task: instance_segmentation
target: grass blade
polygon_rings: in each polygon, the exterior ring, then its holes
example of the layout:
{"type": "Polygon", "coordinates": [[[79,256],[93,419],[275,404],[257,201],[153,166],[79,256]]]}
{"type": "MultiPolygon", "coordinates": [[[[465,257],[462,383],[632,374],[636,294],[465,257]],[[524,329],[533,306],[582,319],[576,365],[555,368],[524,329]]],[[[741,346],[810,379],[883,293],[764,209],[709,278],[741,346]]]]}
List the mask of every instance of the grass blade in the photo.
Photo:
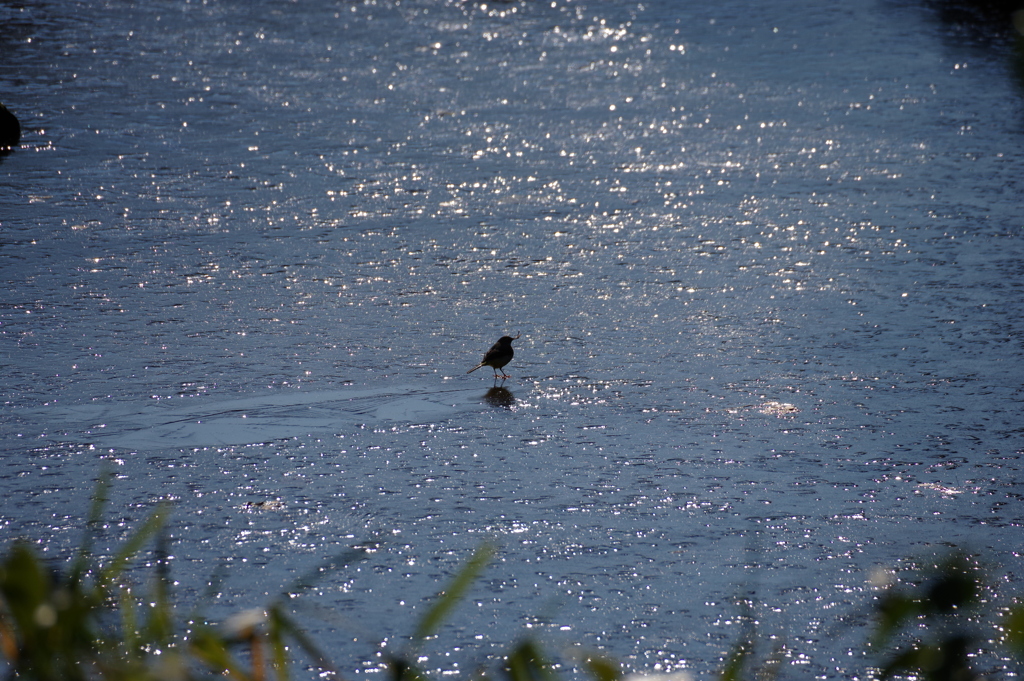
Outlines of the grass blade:
{"type": "Polygon", "coordinates": [[[495,549],[489,544],[485,544],[478,548],[457,574],[447,589],[438,593],[433,604],[420,621],[414,635],[415,640],[420,641],[433,634],[469,588],[495,553],[495,549]]]}

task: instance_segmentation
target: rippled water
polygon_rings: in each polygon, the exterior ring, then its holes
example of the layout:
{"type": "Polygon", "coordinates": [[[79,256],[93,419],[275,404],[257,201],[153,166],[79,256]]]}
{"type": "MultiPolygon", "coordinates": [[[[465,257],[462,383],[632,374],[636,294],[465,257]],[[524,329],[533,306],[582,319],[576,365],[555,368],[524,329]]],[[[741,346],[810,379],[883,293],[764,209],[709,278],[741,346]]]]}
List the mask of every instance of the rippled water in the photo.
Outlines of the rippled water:
{"type": "Polygon", "coordinates": [[[2,415],[4,536],[30,535],[61,556],[77,542],[93,480],[106,461],[117,473],[105,539],[112,547],[162,499],[174,499],[175,576],[185,601],[224,563],[229,571],[215,613],[257,604],[321,560],[354,545],[372,548],[370,559],[329,576],[305,599],[335,614],[306,622],[343,668],[377,672],[373,641],[409,635],[427,600],[483,540],[497,541],[500,556],[423,663],[433,672],[464,673],[526,630],[550,644],[604,649],[635,671],[712,670],[739,633],[737,596],[753,594],[761,632],[784,639],[793,674],[842,679],[862,672],[868,581],[876,569],[964,542],[1002,566],[1011,584],[1020,570],[1024,252],[1021,216],[1021,109],[1002,47],[972,43],[912,3],[719,3],[195,2],[158,0],[134,5],[41,3],[0,8],[0,94],[26,128],[21,148],[0,161],[2,415]],[[488,370],[465,375],[498,336],[521,333],[509,380],[494,386],[488,370]]]}

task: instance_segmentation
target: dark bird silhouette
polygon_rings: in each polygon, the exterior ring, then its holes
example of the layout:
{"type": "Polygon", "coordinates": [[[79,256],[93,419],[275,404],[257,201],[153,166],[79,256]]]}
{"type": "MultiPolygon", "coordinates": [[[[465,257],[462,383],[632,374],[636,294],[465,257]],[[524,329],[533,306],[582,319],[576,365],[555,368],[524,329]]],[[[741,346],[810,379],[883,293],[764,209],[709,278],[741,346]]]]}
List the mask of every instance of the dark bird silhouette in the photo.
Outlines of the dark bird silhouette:
{"type": "MultiPolygon", "coordinates": [[[[505,336],[501,337],[487,352],[479,364],[466,373],[470,373],[484,366],[490,366],[494,370],[495,378],[499,377],[498,370],[501,369],[513,359],[514,353],[511,343],[520,337],[521,334],[515,337],[505,336]]],[[[502,371],[501,378],[512,378],[502,371]]]]}
{"type": "Polygon", "coordinates": [[[0,104],[0,151],[5,152],[9,151],[18,145],[21,134],[21,127],[17,118],[2,104],[0,104]]]}

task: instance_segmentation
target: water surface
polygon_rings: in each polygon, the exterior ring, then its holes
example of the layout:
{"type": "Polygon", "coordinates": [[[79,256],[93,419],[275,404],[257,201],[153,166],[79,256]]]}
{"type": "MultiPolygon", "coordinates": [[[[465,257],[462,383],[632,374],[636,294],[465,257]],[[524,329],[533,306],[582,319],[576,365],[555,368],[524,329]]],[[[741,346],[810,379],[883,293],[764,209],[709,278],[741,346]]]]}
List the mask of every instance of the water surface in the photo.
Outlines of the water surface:
{"type": "Polygon", "coordinates": [[[875,571],[964,542],[1002,566],[1011,584],[1020,570],[1024,249],[1021,242],[1021,108],[1001,46],[970,44],[926,10],[909,3],[718,3],[194,2],[163,0],[135,5],[38,3],[2,9],[0,92],[25,125],[22,147],[0,161],[0,271],[6,292],[0,314],[4,535],[27,535],[64,557],[77,542],[93,480],[105,464],[117,473],[104,541],[111,548],[162,499],[173,499],[174,574],[186,602],[223,563],[229,572],[212,616],[258,604],[326,557],[362,545],[370,558],[329,576],[305,598],[333,616],[304,620],[341,667],[359,676],[380,673],[374,642],[397,645],[460,562],[485,540],[497,542],[499,557],[422,664],[436,674],[463,676],[521,633],[536,633],[554,650],[575,644],[607,651],[633,670],[711,672],[740,630],[736,597],[752,597],[762,632],[785,639],[788,673],[842,679],[864,673],[864,613],[875,571]],[[505,383],[469,369],[505,333],[522,333],[505,383]]]}

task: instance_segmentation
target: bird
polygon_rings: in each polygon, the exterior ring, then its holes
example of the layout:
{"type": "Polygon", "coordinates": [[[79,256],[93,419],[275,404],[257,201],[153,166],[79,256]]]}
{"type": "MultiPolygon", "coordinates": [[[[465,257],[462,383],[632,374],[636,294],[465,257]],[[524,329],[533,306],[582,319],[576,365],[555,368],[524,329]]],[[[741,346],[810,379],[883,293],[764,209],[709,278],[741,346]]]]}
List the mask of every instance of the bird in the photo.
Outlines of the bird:
{"type": "MultiPolygon", "coordinates": [[[[468,371],[467,374],[472,372],[484,366],[490,366],[494,371],[495,378],[499,377],[498,370],[501,369],[513,359],[514,351],[511,344],[515,340],[519,338],[521,334],[519,334],[515,337],[503,336],[488,350],[479,364],[468,371]]],[[[501,378],[512,378],[502,371],[501,378]]]]}
{"type": "Polygon", "coordinates": [[[15,115],[8,110],[1,102],[0,105],[0,152],[6,153],[14,148],[18,145],[21,134],[21,127],[19,122],[15,115]]]}

